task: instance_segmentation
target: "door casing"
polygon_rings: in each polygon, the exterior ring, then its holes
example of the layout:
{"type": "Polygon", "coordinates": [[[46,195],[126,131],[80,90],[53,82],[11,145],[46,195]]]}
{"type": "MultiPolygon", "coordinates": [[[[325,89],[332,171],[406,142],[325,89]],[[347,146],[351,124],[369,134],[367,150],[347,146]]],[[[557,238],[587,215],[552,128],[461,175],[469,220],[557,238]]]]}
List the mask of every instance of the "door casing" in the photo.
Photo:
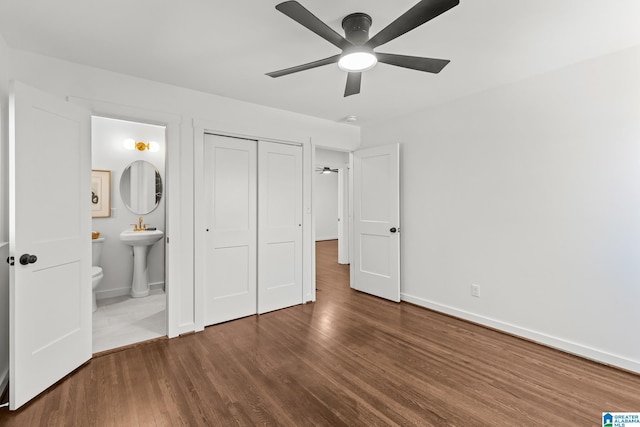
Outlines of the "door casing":
{"type": "Polygon", "coordinates": [[[189,191],[181,191],[182,180],[180,179],[181,159],[180,147],[182,117],[177,115],[107,102],[98,100],[69,96],[69,101],[89,109],[92,115],[101,117],[165,126],[165,142],[166,146],[164,191],[165,203],[165,288],[167,302],[166,315],[166,329],[168,338],[173,338],[183,333],[192,332],[194,328],[194,323],[181,321],[181,312],[180,299],[184,289],[178,288],[178,284],[188,282],[189,272],[185,272],[181,267],[184,263],[184,259],[193,256],[190,241],[182,230],[189,229],[180,222],[181,206],[185,203],[192,203],[192,198],[188,197],[189,191]]]}

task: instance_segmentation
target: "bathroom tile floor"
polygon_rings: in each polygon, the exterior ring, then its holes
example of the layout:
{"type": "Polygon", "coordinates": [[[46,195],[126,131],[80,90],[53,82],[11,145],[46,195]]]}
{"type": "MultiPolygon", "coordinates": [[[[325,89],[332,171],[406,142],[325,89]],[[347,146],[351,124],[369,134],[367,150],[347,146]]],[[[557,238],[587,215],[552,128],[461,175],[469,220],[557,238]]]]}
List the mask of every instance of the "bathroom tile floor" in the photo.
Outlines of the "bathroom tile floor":
{"type": "Polygon", "coordinates": [[[166,294],[161,290],[152,290],[149,296],[142,298],[133,298],[129,296],[123,296],[101,299],[97,300],[97,310],[93,314],[93,353],[99,352],[136,343],[142,341],[161,337],[166,335],[166,294]]]}

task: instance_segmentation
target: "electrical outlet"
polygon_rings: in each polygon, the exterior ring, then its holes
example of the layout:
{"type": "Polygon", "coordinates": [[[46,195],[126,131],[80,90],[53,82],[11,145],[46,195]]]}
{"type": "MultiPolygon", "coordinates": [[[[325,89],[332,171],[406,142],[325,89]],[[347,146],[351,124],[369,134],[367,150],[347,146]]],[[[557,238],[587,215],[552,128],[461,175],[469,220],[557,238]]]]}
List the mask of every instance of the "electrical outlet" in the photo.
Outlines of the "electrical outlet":
{"type": "Polygon", "coordinates": [[[480,297],[480,286],[476,284],[472,284],[471,287],[471,295],[474,297],[480,297]]]}

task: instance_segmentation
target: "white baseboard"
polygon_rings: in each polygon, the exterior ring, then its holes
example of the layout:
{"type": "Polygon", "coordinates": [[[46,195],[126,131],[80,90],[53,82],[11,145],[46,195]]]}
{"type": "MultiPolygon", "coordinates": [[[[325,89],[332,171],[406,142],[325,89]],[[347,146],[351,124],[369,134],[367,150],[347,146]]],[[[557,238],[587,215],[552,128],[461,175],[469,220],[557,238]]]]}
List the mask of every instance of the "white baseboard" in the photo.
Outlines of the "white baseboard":
{"type": "Polygon", "coordinates": [[[479,315],[424,299],[410,295],[402,293],[401,300],[426,308],[443,313],[475,323],[505,332],[520,337],[575,355],[601,363],[617,367],[640,374],[640,361],[630,359],[596,349],[577,343],[569,341],[487,317],[479,315]]]}
{"type": "MultiPolygon", "coordinates": [[[[119,288],[104,290],[96,290],[96,299],[100,300],[101,299],[130,295],[131,291],[131,286],[127,287],[119,288]]],[[[155,282],[150,284],[150,289],[151,291],[159,289],[165,291],[165,282],[155,282]]]]}
{"type": "Polygon", "coordinates": [[[165,291],[165,282],[153,282],[155,283],[150,283],[150,289],[151,291],[156,290],[160,290],[165,291]]]}

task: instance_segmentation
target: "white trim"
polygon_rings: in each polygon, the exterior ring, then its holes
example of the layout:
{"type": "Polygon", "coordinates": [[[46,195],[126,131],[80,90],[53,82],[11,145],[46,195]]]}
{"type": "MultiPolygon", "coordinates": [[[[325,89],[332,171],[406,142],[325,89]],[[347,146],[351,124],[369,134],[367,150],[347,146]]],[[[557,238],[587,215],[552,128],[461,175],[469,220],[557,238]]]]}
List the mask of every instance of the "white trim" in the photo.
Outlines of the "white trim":
{"type": "Polygon", "coordinates": [[[99,289],[95,291],[96,296],[96,300],[100,300],[110,298],[129,295],[131,292],[131,287],[122,287],[118,288],[100,291],[99,289]]]}
{"type": "Polygon", "coordinates": [[[192,322],[188,322],[186,323],[180,324],[178,327],[178,335],[181,335],[191,333],[195,331],[196,331],[196,327],[194,323],[192,322]]]}
{"type": "Polygon", "coordinates": [[[348,165],[344,165],[338,168],[338,206],[340,214],[338,229],[338,263],[345,265],[350,264],[351,260],[350,255],[350,248],[351,244],[350,237],[350,206],[349,201],[351,197],[349,190],[349,181],[351,173],[351,170],[348,165]]]}
{"type": "Polygon", "coordinates": [[[501,331],[536,342],[540,344],[597,362],[621,368],[633,372],[640,373],[640,361],[630,359],[596,349],[577,343],[518,326],[505,322],[484,316],[479,315],[424,299],[403,293],[401,293],[401,300],[429,309],[501,331]]]}
{"type": "MultiPolygon", "coordinates": [[[[354,181],[353,176],[354,152],[349,152],[349,160],[348,189],[348,236],[349,242],[348,249],[349,259],[350,261],[354,260],[354,249],[355,244],[354,235],[354,220],[353,216],[354,198],[354,181]]],[[[351,263],[349,269],[350,287],[353,286],[355,273],[353,263],[351,263]]]]}
{"type": "Polygon", "coordinates": [[[200,213],[204,211],[205,207],[204,200],[197,195],[204,194],[204,148],[205,128],[194,120],[192,120],[194,144],[193,163],[194,185],[194,209],[193,213],[194,219],[194,234],[193,238],[194,244],[194,321],[193,325],[196,332],[204,330],[206,309],[205,304],[205,270],[204,268],[206,243],[202,232],[205,228],[203,217],[200,213]]]}
{"type": "MultiPolygon", "coordinates": [[[[315,302],[317,297],[316,286],[316,238],[316,216],[313,201],[315,197],[317,174],[315,173],[316,155],[316,144],[311,140],[308,158],[311,173],[309,181],[310,189],[308,194],[310,198],[309,203],[309,217],[311,246],[309,251],[310,257],[309,271],[311,276],[310,279],[310,294],[305,296],[305,302],[315,302]]],[[[303,189],[303,193],[306,189],[306,185],[303,189]]],[[[305,157],[304,162],[308,159],[305,157]]]]}
{"type": "MultiPolygon", "coordinates": [[[[242,134],[227,132],[219,130],[213,130],[205,126],[203,129],[203,134],[208,134],[241,139],[256,141],[261,141],[289,145],[300,146],[304,146],[304,143],[300,142],[268,138],[253,136],[242,134]]],[[[194,119],[194,127],[199,121],[194,119]]]]}
{"type": "Polygon", "coordinates": [[[185,234],[180,222],[181,201],[180,196],[181,130],[182,116],[166,112],[149,110],[110,102],[73,96],[67,96],[68,101],[88,108],[92,115],[111,118],[148,123],[166,127],[165,190],[165,242],[171,242],[165,244],[165,273],[167,305],[166,309],[167,335],[170,339],[179,335],[180,303],[180,286],[187,281],[182,280],[180,264],[181,254],[189,249],[182,247],[182,241],[181,236],[185,234]]]}
{"type": "Polygon", "coordinates": [[[4,93],[0,87],[0,163],[3,168],[7,170],[0,173],[0,241],[9,239],[9,230],[8,232],[9,222],[8,216],[9,210],[9,175],[8,177],[9,150],[8,127],[9,129],[8,116],[8,101],[9,99],[8,92],[4,93]],[[7,108],[6,114],[4,110],[5,105],[7,108]]]}
{"type": "Polygon", "coordinates": [[[324,241],[339,240],[339,239],[337,235],[333,236],[320,236],[315,238],[315,240],[316,242],[320,241],[324,241]]]}
{"type": "Polygon", "coordinates": [[[160,281],[158,282],[153,282],[149,284],[150,290],[151,291],[157,290],[161,290],[164,291],[165,289],[165,283],[164,281],[160,281]]]}
{"type": "MultiPolygon", "coordinates": [[[[126,296],[131,294],[131,286],[127,287],[122,287],[113,289],[103,290],[102,291],[98,290],[96,292],[96,299],[100,300],[113,297],[126,296]]],[[[150,291],[160,290],[165,291],[165,281],[155,282],[149,284],[150,291]]]]}
{"type": "Polygon", "coordinates": [[[315,291],[315,250],[313,214],[312,204],[313,196],[313,172],[314,168],[313,163],[315,150],[310,137],[306,142],[302,144],[303,156],[303,211],[302,215],[303,226],[302,237],[303,253],[303,303],[311,302],[316,300],[315,291]]]}

